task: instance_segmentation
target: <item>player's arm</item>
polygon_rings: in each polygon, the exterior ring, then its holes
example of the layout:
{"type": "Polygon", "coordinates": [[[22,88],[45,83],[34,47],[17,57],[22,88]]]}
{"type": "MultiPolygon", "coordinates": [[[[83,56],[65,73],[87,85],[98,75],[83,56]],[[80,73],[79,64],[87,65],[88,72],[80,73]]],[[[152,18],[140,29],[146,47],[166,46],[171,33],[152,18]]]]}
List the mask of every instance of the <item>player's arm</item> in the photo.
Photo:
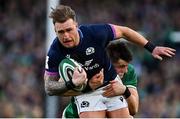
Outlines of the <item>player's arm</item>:
{"type": "Polygon", "coordinates": [[[101,86],[102,84],[103,86],[104,77],[104,73],[103,75],[104,69],[101,69],[101,71],[93,76],[89,81],[90,82],[88,82],[91,89],[94,90],[101,86]]]}
{"type": "Polygon", "coordinates": [[[54,95],[70,96],[74,96],[82,94],[80,93],[82,92],[76,92],[72,90],[69,90],[66,86],[65,82],[61,79],[58,79],[58,78],[57,76],[47,75],[46,72],[44,76],[45,84],[45,90],[47,94],[51,96],[54,95]],[[57,79],[59,80],[58,82],[57,79]]]}
{"type": "MultiPolygon", "coordinates": [[[[101,69],[101,71],[93,76],[88,82],[87,82],[90,88],[90,90],[94,90],[101,86],[103,84],[104,78],[103,69],[101,69]]],[[[72,90],[70,90],[65,93],[63,94],[66,96],[74,96],[82,94],[82,92],[76,92],[72,90]]]]}
{"type": "Polygon", "coordinates": [[[127,27],[114,25],[111,24],[111,25],[115,32],[114,35],[115,33],[115,39],[124,38],[131,42],[132,42],[145,48],[150,52],[151,52],[153,57],[158,59],[161,60],[162,60],[162,55],[164,56],[171,57],[176,54],[174,52],[177,50],[168,47],[164,47],[156,46],[147,40],[147,39],[137,32],[127,27]]]}
{"type": "Polygon", "coordinates": [[[107,97],[111,97],[116,96],[123,95],[127,101],[128,105],[128,109],[129,109],[131,115],[135,115],[136,114],[138,110],[139,100],[138,94],[136,89],[132,88],[129,88],[124,85],[125,84],[120,83],[120,81],[116,80],[112,80],[114,81],[110,81],[110,85],[108,85],[105,89],[104,87],[105,93],[104,91],[103,96],[107,97]]]}
{"type": "Polygon", "coordinates": [[[46,93],[51,96],[54,95],[61,95],[67,91],[68,91],[68,88],[66,86],[64,81],[63,80],[59,80],[59,79],[58,75],[51,75],[46,72],[45,72],[44,76],[45,88],[46,93]]]}
{"type": "Polygon", "coordinates": [[[130,95],[127,99],[126,97],[127,104],[128,102],[128,107],[129,111],[132,116],[136,114],[138,112],[139,104],[139,98],[138,94],[137,89],[129,87],[128,88],[130,92],[130,95]]]}
{"type": "MultiPolygon", "coordinates": [[[[49,75],[46,71],[44,75],[45,85],[45,90],[48,95],[56,95],[71,96],[75,96],[81,94],[80,92],[77,92],[70,89],[64,81],[64,80],[58,77],[58,75],[49,75]]],[[[84,72],[78,72],[76,68],[75,71],[73,75],[73,85],[77,86],[81,85],[85,80],[83,79],[86,78],[86,74],[83,74],[86,72],[82,71],[84,72]]]]}
{"type": "Polygon", "coordinates": [[[131,42],[132,42],[143,47],[148,41],[147,39],[146,39],[141,35],[137,32],[127,27],[114,25],[111,24],[111,25],[115,32],[115,39],[124,38],[131,42]]]}

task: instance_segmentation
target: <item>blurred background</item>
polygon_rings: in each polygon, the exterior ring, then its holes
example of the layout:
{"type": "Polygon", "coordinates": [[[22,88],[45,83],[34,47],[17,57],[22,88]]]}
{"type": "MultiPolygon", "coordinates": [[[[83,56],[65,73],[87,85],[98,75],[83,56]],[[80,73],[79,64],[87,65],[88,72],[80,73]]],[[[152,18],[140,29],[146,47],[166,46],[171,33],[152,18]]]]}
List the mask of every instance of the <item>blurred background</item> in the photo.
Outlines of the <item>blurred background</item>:
{"type": "MultiPolygon", "coordinates": [[[[158,45],[168,46],[176,49],[176,56],[172,58],[166,58],[162,61],[158,61],[152,58],[151,54],[142,48],[129,44],[129,46],[133,54],[134,59],[131,63],[135,66],[136,71],[138,75],[138,90],[140,97],[140,105],[138,114],[134,117],[148,118],[149,117],[159,117],[180,118],[180,39],[180,0],[141,0],[137,1],[131,0],[73,0],[60,0],[60,4],[68,5],[72,7],[76,12],[79,25],[93,23],[110,23],[129,27],[141,33],[149,40],[158,45]]],[[[0,117],[62,117],[62,111],[68,103],[69,98],[53,96],[57,99],[57,105],[53,107],[49,102],[49,96],[46,95],[44,91],[44,83],[43,79],[45,59],[47,50],[46,47],[47,40],[46,39],[47,7],[47,3],[54,0],[39,0],[35,1],[29,0],[1,0],[0,3],[0,78],[0,117]],[[47,115],[49,106],[50,109],[55,108],[56,110],[55,114],[52,116],[47,115]]]]}

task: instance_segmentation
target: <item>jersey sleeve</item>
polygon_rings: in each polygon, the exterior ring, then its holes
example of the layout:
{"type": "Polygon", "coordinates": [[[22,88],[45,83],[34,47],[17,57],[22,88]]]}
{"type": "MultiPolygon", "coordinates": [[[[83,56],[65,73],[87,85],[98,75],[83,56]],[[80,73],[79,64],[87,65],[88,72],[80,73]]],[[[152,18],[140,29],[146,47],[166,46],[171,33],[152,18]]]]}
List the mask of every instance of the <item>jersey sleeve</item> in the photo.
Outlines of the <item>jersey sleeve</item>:
{"type": "Polygon", "coordinates": [[[59,56],[56,50],[52,44],[51,46],[46,57],[45,71],[49,74],[54,74],[55,76],[55,74],[59,75],[58,70],[58,68],[60,60],[58,59],[61,59],[57,56],[59,56]]]}
{"type": "Polygon", "coordinates": [[[46,71],[51,72],[58,72],[58,65],[59,65],[56,59],[56,58],[53,57],[53,54],[56,54],[52,52],[50,54],[49,52],[47,56],[46,57],[46,68],[45,66],[46,71]]]}
{"type": "Polygon", "coordinates": [[[128,87],[137,88],[137,75],[134,68],[130,63],[128,66],[128,71],[124,76],[122,80],[124,85],[126,85],[128,87]]]}
{"type": "Polygon", "coordinates": [[[111,25],[107,24],[99,24],[97,25],[90,25],[89,28],[94,38],[94,39],[98,40],[96,42],[100,45],[104,46],[103,47],[107,46],[107,45],[110,41],[114,40],[115,36],[114,32],[113,31],[113,27],[112,29],[111,25]]]}
{"type": "Polygon", "coordinates": [[[67,118],[79,118],[77,107],[74,101],[74,98],[72,97],[71,101],[65,109],[64,112],[64,117],[67,118]]]}

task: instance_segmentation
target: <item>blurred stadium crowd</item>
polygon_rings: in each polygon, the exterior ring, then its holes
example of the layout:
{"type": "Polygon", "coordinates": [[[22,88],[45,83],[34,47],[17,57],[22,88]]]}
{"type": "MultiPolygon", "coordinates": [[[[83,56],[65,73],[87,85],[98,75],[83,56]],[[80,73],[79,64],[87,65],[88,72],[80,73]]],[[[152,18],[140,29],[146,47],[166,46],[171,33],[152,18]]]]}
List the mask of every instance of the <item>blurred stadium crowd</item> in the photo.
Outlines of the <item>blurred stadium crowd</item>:
{"type": "MultiPolygon", "coordinates": [[[[78,20],[80,24],[89,23],[112,23],[127,26],[135,30],[143,32],[147,38],[152,40],[155,44],[173,47],[177,50],[176,56],[170,59],[166,59],[160,62],[152,58],[150,54],[147,52],[130,44],[129,45],[134,57],[133,62],[139,77],[138,89],[140,97],[140,106],[139,111],[136,117],[180,117],[180,67],[180,54],[179,50],[180,42],[173,42],[170,37],[170,34],[174,31],[180,31],[180,0],[164,0],[160,1],[156,0],[141,0],[137,1],[129,0],[115,0],[111,1],[107,0],[79,0],[75,1],[69,0],[61,0],[61,4],[69,5],[74,9],[75,9],[78,16],[78,20]]],[[[45,97],[43,83],[44,64],[46,52],[45,45],[45,38],[46,8],[46,4],[44,0],[33,1],[31,0],[0,0],[0,17],[1,21],[0,26],[0,110],[0,117],[44,117],[45,109],[45,97]]],[[[66,106],[61,103],[61,110],[66,106]]]]}
{"type": "Polygon", "coordinates": [[[46,15],[45,11],[46,9],[46,5],[43,5],[43,0],[34,1],[28,0],[16,0],[18,1],[10,0],[1,0],[0,5],[0,17],[1,21],[0,26],[0,109],[1,109],[0,113],[0,117],[43,117],[43,107],[44,99],[43,95],[44,91],[43,86],[43,73],[45,53],[45,25],[46,15]]]}

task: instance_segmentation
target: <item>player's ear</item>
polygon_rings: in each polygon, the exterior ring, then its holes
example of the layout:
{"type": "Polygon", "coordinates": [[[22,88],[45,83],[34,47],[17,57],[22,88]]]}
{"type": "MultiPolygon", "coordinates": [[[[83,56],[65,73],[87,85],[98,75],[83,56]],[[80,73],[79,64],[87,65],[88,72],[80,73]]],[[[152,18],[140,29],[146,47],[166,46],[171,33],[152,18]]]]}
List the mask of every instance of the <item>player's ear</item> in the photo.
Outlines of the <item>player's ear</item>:
{"type": "Polygon", "coordinates": [[[78,26],[78,24],[75,20],[74,22],[76,26],[77,28],[78,26]]]}

